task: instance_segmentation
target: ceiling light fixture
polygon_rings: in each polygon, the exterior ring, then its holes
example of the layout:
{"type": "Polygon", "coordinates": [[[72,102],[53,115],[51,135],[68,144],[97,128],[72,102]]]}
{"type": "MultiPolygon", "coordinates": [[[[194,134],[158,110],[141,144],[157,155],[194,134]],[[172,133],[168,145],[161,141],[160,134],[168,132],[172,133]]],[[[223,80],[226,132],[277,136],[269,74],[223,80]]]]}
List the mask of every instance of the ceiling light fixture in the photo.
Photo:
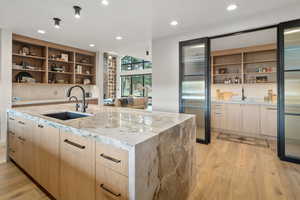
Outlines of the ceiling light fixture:
{"type": "Polygon", "coordinates": [[[58,29],[60,28],[60,25],[61,19],[57,18],[53,18],[54,22],[54,27],[58,29]]]}
{"type": "Polygon", "coordinates": [[[237,5],[235,4],[230,4],[227,8],[228,11],[232,11],[237,9],[237,5]]]}
{"type": "Polygon", "coordinates": [[[118,40],[122,40],[124,38],[122,36],[118,36],[114,39],[118,40]]]}
{"type": "Polygon", "coordinates": [[[178,24],[179,23],[175,20],[174,20],[170,22],[170,25],[173,26],[177,26],[178,24]]]}
{"type": "Polygon", "coordinates": [[[300,29],[295,29],[293,30],[285,31],[284,34],[285,35],[296,33],[300,32],[300,29]]]}
{"type": "Polygon", "coordinates": [[[102,0],[102,4],[106,6],[110,5],[109,4],[109,1],[107,0],[102,0]]]}
{"type": "Polygon", "coordinates": [[[44,30],[38,30],[37,32],[41,34],[45,34],[47,32],[44,30]]]}
{"type": "Polygon", "coordinates": [[[91,44],[88,46],[92,47],[95,47],[95,44],[91,44]]]}
{"type": "Polygon", "coordinates": [[[77,6],[73,6],[75,12],[75,16],[74,14],[75,18],[79,19],[80,17],[80,15],[81,7],[77,6]]]}

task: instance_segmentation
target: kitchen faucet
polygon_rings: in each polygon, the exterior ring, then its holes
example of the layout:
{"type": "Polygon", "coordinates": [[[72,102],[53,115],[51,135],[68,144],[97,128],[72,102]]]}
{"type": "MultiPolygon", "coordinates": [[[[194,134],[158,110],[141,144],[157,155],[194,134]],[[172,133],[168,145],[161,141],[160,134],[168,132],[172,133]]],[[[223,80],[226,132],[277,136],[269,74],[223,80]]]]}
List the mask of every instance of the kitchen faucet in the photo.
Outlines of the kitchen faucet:
{"type": "MultiPolygon", "coordinates": [[[[87,107],[88,109],[88,104],[86,102],[86,97],[85,90],[82,86],[76,85],[68,89],[67,93],[67,97],[69,97],[71,101],[72,98],[70,97],[71,95],[71,91],[74,90],[72,89],[77,87],[81,89],[82,93],[82,99],[83,97],[82,101],[81,112],[86,112],[87,107]]],[[[76,109],[78,109],[77,107],[76,105],[76,109]]]]}
{"type": "Polygon", "coordinates": [[[242,101],[246,100],[247,96],[246,98],[245,93],[243,86],[242,89],[242,101]]]}
{"type": "Polygon", "coordinates": [[[71,96],[69,99],[69,101],[73,101],[71,100],[74,99],[76,103],[75,108],[76,106],[76,111],[79,111],[80,106],[79,103],[78,98],[75,96],[71,96]]]}

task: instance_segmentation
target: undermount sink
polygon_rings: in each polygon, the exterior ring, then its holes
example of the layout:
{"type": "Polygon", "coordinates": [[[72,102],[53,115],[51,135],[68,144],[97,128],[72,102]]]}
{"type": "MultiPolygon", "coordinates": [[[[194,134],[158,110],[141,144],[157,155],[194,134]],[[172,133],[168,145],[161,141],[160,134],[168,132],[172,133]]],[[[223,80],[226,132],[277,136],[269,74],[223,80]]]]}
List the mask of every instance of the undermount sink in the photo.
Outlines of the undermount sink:
{"type": "Polygon", "coordinates": [[[44,114],[44,116],[45,116],[61,120],[69,120],[74,119],[88,117],[93,115],[84,113],[70,112],[57,112],[59,113],[54,113],[44,114]]]}

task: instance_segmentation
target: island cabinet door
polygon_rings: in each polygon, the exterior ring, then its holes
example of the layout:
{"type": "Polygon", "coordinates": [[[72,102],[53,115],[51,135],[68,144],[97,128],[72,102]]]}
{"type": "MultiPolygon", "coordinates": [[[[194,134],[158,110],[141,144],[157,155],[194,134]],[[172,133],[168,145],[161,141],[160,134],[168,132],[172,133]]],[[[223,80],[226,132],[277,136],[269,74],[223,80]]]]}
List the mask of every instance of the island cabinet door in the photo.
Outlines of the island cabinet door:
{"type": "Polygon", "coordinates": [[[37,124],[34,131],[33,141],[34,145],[34,149],[33,153],[35,166],[35,176],[37,177],[37,181],[54,197],[59,200],[59,138],[60,140],[59,133],[59,129],[52,127],[48,125],[41,124],[37,124]]]}
{"type": "Polygon", "coordinates": [[[17,142],[15,129],[16,123],[15,117],[11,115],[9,115],[8,120],[8,154],[11,159],[16,160],[16,155],[17,147],[16,142],[17,142]]]}
{"type": "Polygon", "coordinates": [[[242,131],[246,133],[255,134],[259,134],[260,132],[260,106],[256,105],[242,105],[242,131]]]}
{"type": "Polygon", "coordinates": [[[60,148],[61,151],[60,156],[61,163],[60,172],[61,200],[95,200],[95,142],[93,139],[87,138],[63,131],[61,131],[60,148]]]}

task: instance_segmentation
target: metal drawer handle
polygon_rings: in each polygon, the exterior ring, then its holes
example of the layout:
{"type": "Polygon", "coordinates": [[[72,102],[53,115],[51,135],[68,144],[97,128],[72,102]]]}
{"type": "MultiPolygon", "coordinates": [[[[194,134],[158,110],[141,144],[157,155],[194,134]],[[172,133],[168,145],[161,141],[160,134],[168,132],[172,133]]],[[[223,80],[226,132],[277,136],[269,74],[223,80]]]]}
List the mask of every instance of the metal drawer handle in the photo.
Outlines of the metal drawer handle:
{"type": "Polygon", "coordinates": [[[122,195],[119,193],[117,194],[113,192],[104,186],[104,184],[101,184],[100,187],[107,192],[108,192],[113,195],[117,197],[120,197],[122,195]]]}
{"type": "Polygon", "coordinates": [[[21,121],[18,121],[19,124],[25,125],[25,123],[21,121]]]}
{"type": "Polygon", "coordinates": [[[64,142],[71,145],[81,149],[85,149],[85,146],[83,146],[74,142],[71,141],[67,139],[65,139],[64,142]]]}
{"type": "Polygon", "coordinates": [[[44,126],[39,124],[38,127],[40,128],[44,128],[44,126]]]}
{"type": "Polygon", "coordinates": [[[120,163],[122,161],[117,159],[116,159],[106,155],[102,153],[101,155],[100,153],[100,156],[106,159],[116,163],[120,163]]]}
{"type": "Polygon", "coordinates": [[[15,136],[15,133],[10,131],[9,132],[10,134],[14,136],[15,136]]]}
{"type": "Polygon", "coordinates": [[[10,152],[15,153],[15,149],[14,151],[12,148],[9,148],[10,152]]]}
{"type": "Polygon", "coordinates": [[[26,141],[26,139],[20,136],[17,138],[22,141],[26,141]]]}
{"type": "Polygon", "coordinates": [[[277,108],[267,108],[267,110],[277,110],[277,108]]]}
{"type": "Polygon", "coordinates": [[[9,121],[10,120],[14,121],[16,119],[9,117],[9,121]]]}

